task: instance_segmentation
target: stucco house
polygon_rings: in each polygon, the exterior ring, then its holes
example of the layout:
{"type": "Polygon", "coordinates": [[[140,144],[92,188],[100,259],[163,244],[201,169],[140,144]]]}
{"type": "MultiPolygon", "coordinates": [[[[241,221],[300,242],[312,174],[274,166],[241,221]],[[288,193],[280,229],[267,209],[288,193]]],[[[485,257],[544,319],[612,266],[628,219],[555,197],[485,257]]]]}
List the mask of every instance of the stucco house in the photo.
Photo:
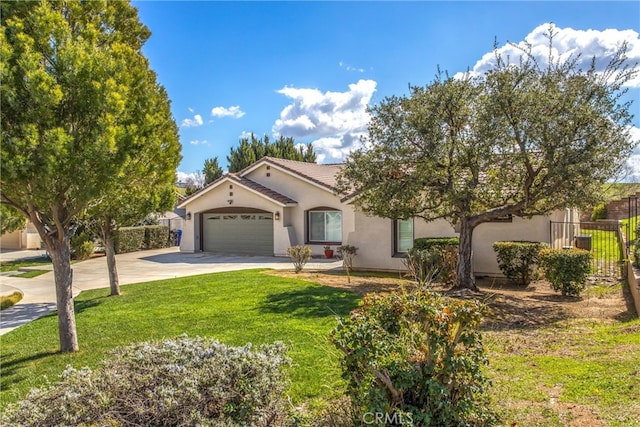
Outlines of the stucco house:
{"type": "MultiPolygon", "coordinates": [[[[285,256],[288,247],[301,244],[311,246],[314,255],[322,255],[324,245],[337,246],[345,243],[358,247],[358,253],[354,260],[354,268],[396,271],[404,270],[403,255],[412,245],[414,237],[452,237],[458,234],[446,220],[426,222],[421,219],[393,220],[367,215],[357,210],[350,201],[334,193],[335,178],[342,165],[336,164],[315,164],[265,157],[239,172],[227,174],[181,202],[178,206],[186,211],[180,250],[184,252],[214,252],[234,254],[285,256]]],[[[574,211],[562,210],[547,216],[538,216],[528,219],[513,217],[499,222],[482,224],[474,231],[474,270],[477,275],[500,275],[492,243],[499,240],[528,240],[550,242],[550,221],[566,222],[573,220],[574,211]]]]}
{"type": "Polygon", "coordinates": [[[41,249],[41,240],[38,232],[34,225],[28,220],[26,226],[22,229],[0,235],[0,248],[5,249],[17,250],[28,249],[41,249]]]}

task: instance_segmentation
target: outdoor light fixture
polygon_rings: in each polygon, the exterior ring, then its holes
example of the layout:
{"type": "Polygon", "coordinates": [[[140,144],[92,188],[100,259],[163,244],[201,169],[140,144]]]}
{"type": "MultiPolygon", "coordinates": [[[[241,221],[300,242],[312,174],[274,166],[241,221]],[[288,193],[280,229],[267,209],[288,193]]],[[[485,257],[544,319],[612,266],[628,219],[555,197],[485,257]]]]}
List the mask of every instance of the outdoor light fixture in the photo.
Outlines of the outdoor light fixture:
{"type": "Polygon", "coordinates": [[[186,214],[186,218],[187,220],[191,220],[191,212],[187,212],[186,214]]]}
{"type": "Polygon", "coordinates": [[[280,212],[278,211],[276,211],[274,215],[274,219],[276,220],[280,220],[280,212]]]}

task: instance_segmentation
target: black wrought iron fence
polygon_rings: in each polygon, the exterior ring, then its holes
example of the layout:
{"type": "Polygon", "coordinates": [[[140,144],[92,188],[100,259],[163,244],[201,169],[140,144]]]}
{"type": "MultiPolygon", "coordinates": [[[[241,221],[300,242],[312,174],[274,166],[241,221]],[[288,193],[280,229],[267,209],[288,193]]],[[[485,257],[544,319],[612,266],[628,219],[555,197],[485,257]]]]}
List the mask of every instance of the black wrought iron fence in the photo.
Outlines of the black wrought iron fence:
{"type": "Polygon", "coordinates": [[[622,234],[620,224],[616,221],[599,221],[597,222],[551,222],[550,231],[550,244],[553,249],[572,248],[586,249],[592,253],[592,274],[596,275],[614,277],[622,277],[624,262],[622,234]]]}

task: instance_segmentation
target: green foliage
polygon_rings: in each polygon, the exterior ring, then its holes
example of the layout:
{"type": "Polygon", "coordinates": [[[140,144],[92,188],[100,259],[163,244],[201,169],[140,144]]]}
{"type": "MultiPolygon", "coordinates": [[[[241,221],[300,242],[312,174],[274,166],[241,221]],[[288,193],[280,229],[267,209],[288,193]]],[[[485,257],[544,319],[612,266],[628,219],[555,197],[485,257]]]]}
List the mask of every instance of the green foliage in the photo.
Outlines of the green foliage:
{"type": "Polygon", "coordinates": [[[606,219],[608,214],[606,204],[602,203],[597,205],[596,205],[593,209],[591,217],[591,221],[596,221],[602,219],[606,219]]]}
{"type": "Polygon", "coordinates": [[[562,295],[577,296],[585,289],[587,276],[590,272],[592,255],[589,251],[578,249],[541,249],[539,257],[540,265],[544,271],[546,277],[551,283],[552,288],[557,292],[561,292],[562,295]]]}
{"type": "Polygon", "coordinates": [[[293,263],[296,274],[303,270],[305,264],[311,259],[312,253],[312,249],[308,246],[297,245],[287,248],[287,254],[291,259],[293,263]]]}
{"type": "Polygon", "coordinates": [[[143,247],[145,236],[145,227],[120,227],[115,233],[114,240],[115,253],[125,253],[137,251],[143,247]]]}
{"type": "Polygon", "coordinates": [[[115,349],[98,370],[66,368],[60,383],[32,391],[26,399],[8,407],[2,416],[2,425],[40,426],[45,425],[193,425],[211,426],[232,425],[276,426],[283,425],[286,414],[284,394],[287,384],[284,368],[290,363],[283,344],[263,345],[256,351],[249,343],[243,347],[231,347],[212,339],[181,337],[160,342],[146,342],[115,349]]]}
{"type": "Polygon", "coordinates": [[[160,225],[148,225],[144,227],[144,247],[147,249],[155,249],[168,247],[169,243],[169,227],[160,225]]]}
{"type": "Polygon", "coordinates": [[[223,175],[223,169],[219,166],[217,157],[213,158],[207,159],[205,160],[202,172],[204,176],[204,186],[218,179],[223,175]]]}
{"type": "MultiPolygon", "coordinates": [[[[446,285],[453,285],[456,280],[456,267],[458,260],[459,237],[451,238],[419,238],[414,240],[414,249],[427,252],[435,257],[433,264],[437,269],[435,278],[446,285]]],[[[430,257],[427,257],[423,254],[424,262],[430,257]]]]}
{"type": "Polygon", "coordinates": [[[5,203],[0,202],[0,234],[10,233],[11,232],[22,229],[26,226],[26,220],[23,214],[22,214],[13,207],[5,203]]]}
{"type": "Polygon", "coordinates": [[[472,232],[479,225],[509,214],[523,217],[548,213],[568,207],[587,207],[599,202],[602,185],[621,170],[636,143],[629,130],[632,123],[630,104],[624,101],[625,85],[640,71],[627,61],[628,44],[622,44],[603,71],[595,68],[603,60],[594,57],[591,68],[578,67],[577,54],[560,59],[554,54],[556,29],[551,25],[548,34],[548,57],[542,61],[537,59],[530,47],[517,47],[522,54],[519,58],[503,57],[496,47],[494,67],[481,75],[458,79],[443,72],[427,85],[410,86],[410,95],[390,96],[372,108],[366,147],[352,151],[338,177],[336,189],[339,193],[354,194],[354,201],[364,212],[387,218],[421,217],[427,221],[443,218],[459,227],[462,246],[457,270],[465,276],[456,278],[458,285],[472,288],[474,283],[471,259],[472,232]]]}
{"type": "Polygon", "coordinates": [[[536,278],[537,268],[539,261],[539,254],[541,250],[548,247],[548,243],[540,242],[516,241],[498,241],[493,243],[493,248],[497,255],[498,266],[502,272],[510,281],[526,287],[536,278]]]}
{"type": "Polygon", "coordinates": [[[3,310],[12,306],[19,302],[23,297],[23,293],[17,291],[7,295],[0,295],[0,310],[3,310]]]}
{"type": "Polygon", "coordinates": [[[482,401],[482,395],[487,392],[488,382],[481,371],[487,363],[478,329],[481,321],[483,308],[479,302],[448,299],[426,290],[409,293],[393,293],[386,295],[368,294],[348,319],[342,319],[331,335],[331,340],[343,354],[343,376],[348,382],[348,392],[361,421],[367,413],[384,413],[404,419],[407,425],[424,426],[471,425],[489,420],[490,415],[482,401]]]}
{"type": "Polygon", "coordinates": [[[437,276],[440,270],[439,265],[440,256],[436,253],[414,247],[407,252],[407,257],[403,260],[409,274],[417,283],[420,289],[422,289],[433,281],[437,276]]]}
{"type": "Polygon", "coordinates": [[[85,260],[91,257],[95,250],[95,246],[90,236],[86,232],[82,232],[75,235],[71,238],[70,242],[72,254],[76,260],[85,260]]]}
{"type": "Polygon", "coordinates": [[[229,166],[229,172],[237,172],[245,168],[265,156],[312,163],[316,161],[316,154],[311,143],[304,147],[297,148],[294,140],[290,137],[286,138],[282,136],[273,143],[266,134],[263,139],[257,139],[253,133],[249,138],[242,138],[238,147],[230,149],[230,153],[227,159],[229,166]]]}

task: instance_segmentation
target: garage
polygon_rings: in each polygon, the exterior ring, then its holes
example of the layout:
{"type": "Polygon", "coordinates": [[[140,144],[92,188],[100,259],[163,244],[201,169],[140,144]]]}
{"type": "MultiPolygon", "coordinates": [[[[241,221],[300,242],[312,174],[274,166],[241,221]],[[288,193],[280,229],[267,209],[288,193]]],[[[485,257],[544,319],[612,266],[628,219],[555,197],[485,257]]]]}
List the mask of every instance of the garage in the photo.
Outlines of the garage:
{"type": "Polygon", "coordinates": [[[273,256],[274,252],[273,245],[273,215],[267,212],[263,213],[239,213],[206,213],[202,215],[203,225],[203,250],[207,252],[220,252],[228,254],[259,255],[273,256]]]}

